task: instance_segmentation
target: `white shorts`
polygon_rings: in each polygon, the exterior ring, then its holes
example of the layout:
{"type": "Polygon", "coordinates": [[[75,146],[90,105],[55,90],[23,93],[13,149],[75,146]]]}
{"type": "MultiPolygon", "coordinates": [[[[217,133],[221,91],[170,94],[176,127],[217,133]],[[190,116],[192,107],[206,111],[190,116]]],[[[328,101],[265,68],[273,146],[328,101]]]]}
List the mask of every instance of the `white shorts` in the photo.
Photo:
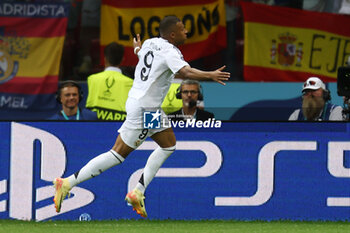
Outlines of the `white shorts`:
{"type": "Polygon", "coordinates": [[[143,129],[144,127],[143,122],[144,124],[144,112],[147,111],[156,111],[159,109],[161,114],[161,127],[169,128],[169,121],[167,116],[163,110],[159,107],[159,108],[149,108],[141,106],[140,105],[139,101],[135,99],[129,97],[126,103],[126,112],[127,114],[126,119],[123,124],[127,126],[127,128],[132,129],[143,129]]]}
{"type": "Polygon", "coordinates": [[[152,129],[148,129],[143,127],[143,112],[146,110],[140,106],[138,101],[132,98],[128,98],[126,105],[126,109],[127,115],[126,119],[121,127],[118,131],[123,141],[130,147],[135,149],[139,146],[145,141],[147,137],[150,137],[156,133],[160,132],[171,127],[168,119],[166,115],[162,109],[160,114],[162,114],[161,118],[162,120],[160,128],[152,129]]]}
{"type": "Polygon", "coordinates": [[[148,137],[150,137],[156,133],[160,132],[168,128],[150,129],[134,129],[128,128],[124,123],[118,131],[124,143],[126,144],[130,147],[134,149],[135,149],[141,145],[148,137]]]}

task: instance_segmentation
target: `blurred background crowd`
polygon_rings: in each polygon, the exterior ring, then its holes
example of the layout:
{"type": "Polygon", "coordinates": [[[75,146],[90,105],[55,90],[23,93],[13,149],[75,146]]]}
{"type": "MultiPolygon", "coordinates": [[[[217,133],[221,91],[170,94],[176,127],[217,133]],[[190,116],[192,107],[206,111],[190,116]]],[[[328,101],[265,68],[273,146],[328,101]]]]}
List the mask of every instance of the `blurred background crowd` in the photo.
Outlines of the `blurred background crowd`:
{"type": "MultiPolygon", "coordinates": [[[[337,105],[346,105],[349,98],[337,94],[337,68],[347,65],[346,61],[350,60],[350,29],[346,26],[350,19],[350,3],[346,0],[201,0],[165,2],[156,0],[146,1],[131,0],[127,2],[110,0],[3,0],[0,5],[0,57],[0,120],[41,120],[48,119],[61,110],[63,98],[61,88],[65,81],[71,80],[78,85],[78,103],[82,108],[86,107],[105,116],[98,115],[99,119],[121,120],[124,110],[114,109],[113,117],[108,117],[107,112],[116,104],[111,102],[113,96],[111,87],[115,84],[114,80],[106,78],[97,82],[95,75],[112,70],[117,71],[125,77],[127,91],[131,84],[134,74],[136,57],[133,53],[131,34],[142,33],[142,26],[146,27],[147,33],[141,36],[143,41],[153,35],[158,35],[154,25],[161,17],[140,9],[139,5],[159,7],[158,12],[166,14],[160,8],[165,6],[169,10],[175,3],[174,15],[187,7],[187,11],[201,7],[200,12],[182,16],[186,27],[190,25],[189,43],[180,49],[191,66],[203,70],[213,70],[225,65],[231,77],[225,90],[209,83],[201,83],[198,91],[204,98],[198,101],[198,106],[213,112],[218,119],[238,121],[251,120],[288,120],[291,113],[302,105],[302,98],[305,94],[304,87],[307,79],[314,76],[319,78],[321,83],[318,87],[329,93],[329,101],[337,105]],[[36,20],[49,21],[54,19],[45,19],[47,8],[34,8],[39,4],[60,4],[65,6],[66,25],[63,32],[58,32],[58,26],[40,26],[31,32],[27,25],[42,25],[35,21],[21,25],[21,14],[32,14],[31,9],[37,9],[38,16],[36,20]],[[62,36],[62,48],[57,50],[60,41],[44,48],[52,58],[42,57],[38,52],[27,55],[29,50],[44,42],[35,42],[45,28],[48,37],[62,36]],[[113,40],[124,46],[122,62],[114,65],[106,62],[105,49],[113,40]],[[45,74],[43,67],[50,63],[57,62],[50,59],[59,58],[57,72],[53,72],[51,66],[45,74]],[[25,40],[18,39],[24,29],[28,30],[25,40]],[[11,31],[12,21],[18,25],[15,33],[11,31]],[[111,101],[107,104],[101,104],[98,100],[111,101]],[[141,25],[140,30],[135,30],[134,25],[141,25]],[[200,34],[195,38],[190,38],[195,33],[200,34]],[[217,33],[213,31],[214,26],[218,28],[217,33]],[[207,34],[200,32],[207,29],[207,34]],[[46,50],[51,47],[52,51],[46,50]]],[[[174,97],[179,94],[180,81],[175,80],[165,100],[163,107],[169,108],[170,113],[182,108],[182,100],[174,97]]],[[[53,14],[59,14],[60,8],[50,8],[53,14]]]]}
{"type": "MultiPolygon", "coordinates": [[[[71,6],[68,21],[67,31],[62,58],[62,63],[60,75],[60,80],[70,79],[85,80],[91,74],[104,70],[100,57],[100,24],[101,0],[71,0],[71,6]]],[[[227,47],[216,53],[190,62],[191,66],[206,70],[210,70],[218,67],[222,64],[226,64],[227,70],[231,73],[231,77],[230,81],[244,81],[243,72],[243,48],[244,44],[243,33],[243,16],[238,2],[242,1],[260,3],[311,11],[337,13],[341,12],[343,0],[225,0],[227,40],[227,47]]],[[[128,67],[126,66],[121,68],[129,77],[133,77],[134,67],[128,67]]]]}

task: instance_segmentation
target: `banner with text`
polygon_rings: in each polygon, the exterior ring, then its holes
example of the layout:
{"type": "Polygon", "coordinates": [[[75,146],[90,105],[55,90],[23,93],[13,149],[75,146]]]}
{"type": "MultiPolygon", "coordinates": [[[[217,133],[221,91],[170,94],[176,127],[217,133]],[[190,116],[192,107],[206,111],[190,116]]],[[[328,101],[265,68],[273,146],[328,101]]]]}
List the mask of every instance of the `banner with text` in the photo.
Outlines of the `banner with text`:
{"type": "Polygon", "coordinates": [[[244,79],[247,81],[304,81],[310,76],[318,76],[326,82],[335,82],[337,77],[337,71],[338,67],[343,66],[350,55],[350,28],[344,25],[350,25],[350,16],[335,14],[314,12],[283,7],[269,6],[268,5],[243,2],[241,4],[244,16],[244,79]]]}
{"type": "Polygon", "coordinates": [[[53,96],[57,89],[59,70],[67,24],[67,19],[69,8],[69,3],[27,3],[15,1],[11,2],[0,3],[0,108],[17,109],[47,109],[55,106],[55,98],[53,96]]]}
{"type": "MultiPolygon", "coordinates": [[[[162,166],[146,190],[145,203],[149,219],[176,219],[180,220],[211,219],[263,220],[311,220],[350,221],[350,158],[349,123],[306,123],[288,122],[256,123],[252,122],[244,123],[223,122],[221,128],[190,128],[174,127],[177,140],[176,150],[162,166]]],[[[51,220],[98,220],[140,218],[124,200],[126,193],[135,187],[141,176],[149,155],[158,145],[154,142],[148,139],[121,164],[73,188],[70,197],[63,201],[61,212],[56,214],[53,201],[54,189],[51,182],[57,177],[66,177],[77,172],[89,161],[97,155],[109,150],[114,143],[121,122],[0,122],[0,212],[0,219],[51,220]]]]}
{"type": "Polygon", "coordinates": [[[123,1],[103,0],[101,10],[101,32],[100,36],[101,50],[103,56],[103,50],[106,45],[114,41],[119,43],[125,46],[125,55],[122,65],[129,66],[134,66],[137,62],[137,58],[133,53],[133,44],[132,39],[139,33],[143,42],[146,39],[159,36],[159,24],[162,18],[167,15],[175,15],[183,21],[188,32],[188,38],[185,44],[180,47],[186,61],[190,61],[201,57],[210,55],[226,47],[226,27],[225,8],[223,0],[188,0],[170,1],[154,0],[144,1],[140,0],[128,1],[123,1]]]}

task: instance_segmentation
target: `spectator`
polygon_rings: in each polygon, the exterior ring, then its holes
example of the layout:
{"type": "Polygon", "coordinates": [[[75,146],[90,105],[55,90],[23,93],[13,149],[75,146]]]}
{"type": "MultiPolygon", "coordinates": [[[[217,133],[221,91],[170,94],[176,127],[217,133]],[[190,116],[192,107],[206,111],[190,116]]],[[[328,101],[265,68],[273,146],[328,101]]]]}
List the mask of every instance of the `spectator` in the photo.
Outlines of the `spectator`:
{"type": "Polygon", "coordinates": [[[203,100],[203,94],[201,88],[201,86],[199,82],[195,80],[191,80],[187,79],[182,82],[177,91],[176,96],[177,99],[182,99],[183,107],[179,110],[175,112],[169,114],[168,117],[173,121],[185,120],[190,119],[194,119],[204,121],[214,117],[213,113],[200,109],[197,105],[198,101],[203,100]]]}
{"type": "Polygon", "coordinates": [[[53,120],[97,120],[97,117],[96,113],[84,108],[80,108],[78,105],[83,98],[83,94],[80,85],[76,82],[71,80],[67,80],[60,85],[57,92],[56,98],[58,102],[62,105],[62,110],[61,110],[48,119],[53,120]]]}
{"type": "Polygon", "coordinates": [[[319,78],[315,77],[311,77],[306,80],[303,86],[302,93],[302,108],[296,110],[290,115],[289,120],[292,121],[300,121],[304,120],[311,121],[339,121],[343,120],[342,111],[342,107],[337,105],[331,104],[331,98],[330,91],[326,89],[325,85],[319,78]]]}
{"type": "Polygon", "coordinates": [[[124,54],[124,47],[116,42],[112,42],[105,47],[104,52],[105,71],[88,76],[88,95],[86,105],[86,107],[93,111],[97,112],[98,119],[103,120],[125,120],[126,114],[125,105],[128,95],[128,93],[133,83],[134,80],[122,74],[122,70],[118,67],[122,61],[124,54]]]}

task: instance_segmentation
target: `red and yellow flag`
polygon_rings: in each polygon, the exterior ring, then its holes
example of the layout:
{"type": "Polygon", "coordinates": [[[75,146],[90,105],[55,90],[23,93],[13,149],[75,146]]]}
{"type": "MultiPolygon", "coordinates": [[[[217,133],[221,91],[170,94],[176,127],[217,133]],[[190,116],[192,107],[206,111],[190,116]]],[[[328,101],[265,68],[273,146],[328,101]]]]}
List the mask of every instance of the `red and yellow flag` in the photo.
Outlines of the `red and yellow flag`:
{"type": "Polygon", "coordinates": [[[28,3],[15,2],[13,3],[0,3],[0,42],[1,60],[8,65],[1,68],[0,78],[0,92],[35,94],[51,93],[56,91],[58,78],[59,69],[67,23],[68,9],[69,5],[65,4],[54,4],[38,3],[34,4],[28,3]]]}
{"type": "Polygon", "coordinates": [[[321,13],[282,7],[271,6],[245,2],[241,2],[244,18],[244,77],[246,81],[295,81],[303,82],[310,76],[317,76],[326,82],[332,82],[336,81],[338,67],[343,66],[350,54],[350,16],[327,13],[321,13]]]}
{"type": "Polygon", "coordinates": [[[53,96],[57,89],[58,78],[63,46],[67,24],[67,18],[69,10],[69,4],[65,3],[30,3],[14,1],[15,2],[4,2],[0,3],[0,108],[25,109],[33,108],[40,109],[50,108],[54,107],[53,96]]]}
{"type": "Polygon", "coordinates": [[[101,42],[101,52],[106,45],[114,41],[125,46],[125,55],[122,65],[129,66],[134,66],[137,62],[137,58],[133,53],[133,43],[132,41],[136,34],[140,34],[143,41],[146,39],[159,36],[158,26],[162,18],[167,15],[175,15],[183,21],[188,32],[188,38],[185,44],[180,48],[186,60],[189,61],[212,54],[226,47],[226,24],[224,0],[179,0],[175,1],[153,0],[143,1],[145,0],[122,1],[102,0],[101,17],[101,33],[100,38],[101,42]]]}

